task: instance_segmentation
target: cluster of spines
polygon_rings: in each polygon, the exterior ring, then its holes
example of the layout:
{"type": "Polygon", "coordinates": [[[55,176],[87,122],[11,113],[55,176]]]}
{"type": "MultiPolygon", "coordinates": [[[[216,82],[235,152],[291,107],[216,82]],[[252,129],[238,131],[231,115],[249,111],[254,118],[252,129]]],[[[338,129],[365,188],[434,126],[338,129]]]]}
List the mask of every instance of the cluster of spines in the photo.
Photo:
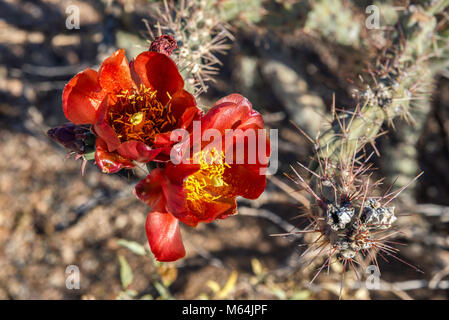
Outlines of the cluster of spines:
{"type": "Polygon", "coordinates": [[[155,35],[151,28],[147,23],[147,28],[151,38],[150,41],[163,34],[172,34],[178,45],[178,50],[174,51],[172,57],[177,63],[181,73],[186,81],[187,88],[196,96],[208,89],[207,82],[214,81],[214,77],[218,72],[221,62],[217,55],[220,54],[225,54],[230,47],[229,40],[233,40],[233,36],[228,29],[226,22],[220,16],[218,2],[213,0],[182,0],[177,3],[164,1],[163,6],[157,11],[156,16],[157,23],[154,27],[157,34],[155,35]]]}

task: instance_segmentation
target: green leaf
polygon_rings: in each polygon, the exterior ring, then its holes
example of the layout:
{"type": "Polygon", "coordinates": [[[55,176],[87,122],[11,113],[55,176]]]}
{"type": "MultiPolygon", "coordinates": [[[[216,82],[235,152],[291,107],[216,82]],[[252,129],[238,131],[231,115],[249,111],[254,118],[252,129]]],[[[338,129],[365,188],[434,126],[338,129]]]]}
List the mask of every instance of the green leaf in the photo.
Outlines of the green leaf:
{"type": "Polygon", "coordinates": [[[120,239],[116,242],[120,245],[128,249],[135,254],[143,256],[146,254],[146,250],[145,249],[142,245],[138,243],[133,241],[129,241],[124,239],[120,239]]]}
{"type": "Polygon", "coordinates": [[[124,290],[132,283],[133,279],[133,273],[131,268],[127,261],[123,256],[119,256],[120,270],[120,274],[122,286],[124,290]]]}

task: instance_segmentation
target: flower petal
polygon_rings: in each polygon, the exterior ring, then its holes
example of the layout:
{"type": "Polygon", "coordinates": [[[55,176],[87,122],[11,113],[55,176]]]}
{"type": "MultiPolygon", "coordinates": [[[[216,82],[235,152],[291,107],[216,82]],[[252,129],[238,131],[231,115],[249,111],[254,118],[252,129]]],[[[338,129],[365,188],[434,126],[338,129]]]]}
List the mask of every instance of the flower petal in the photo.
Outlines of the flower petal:
{"type": "Polygon", "coordinates": [[[145,178],[140,181],[135,187],[135,191],[134,192],[139,199],[151,207],[156,206],[159,202],[164,201],[165,204],[165,199],[163,199],[162,184],[162,179],[166,179],[163,174],[163,170],[159,168],[155,168],[157,169],[152,170],[150,174],[145,178]]]}
{"type": "Polygon", "coordinates": [[[259,173],[260,165],[231,165],[231,168],[226,169],[223,178],[226,183],[230,186],[228,196],[241,196],[248,199],[256,199],[262,194],[265,189],[267,184],[265,175],[259,173]]]}
{"type": "Polygon", "coordinates": [[[237,204],[235,197],[227,198],[222,197],[221,199],[212,202],[206,201],[199,201],[192,205],[191,203],[187,203],[187,208],[182,211],[171,211],[173,215],[186,225],[193,227],[195,227],[198,223],[203,222],[207,223],[217,219],[222,219],[227,217],[236,213],[237,204]]]}
{"type": "Polygon", "coordinates": [[[182,185],[183,184],[185,179],[190,175],[200,170],[200,165],[198,164],[193,164],[189,163],[185,164],[175,165],[171,163],[168,163],[164,169],[164,174],[172,184],[178,184],[182,185]]]}
{"type": "Polygon", "coordinates": [[[105,93],[99,84],[97,72],[91,69],[86,69],[73,77],[64,88],[63,95],[63,110],[66,118],[75,124],[92,124],[95,120],[96,112],[100,105],[105,95],[105,93]]]}
{"type": "Polygon", "coordinates": [[[137,57],[132,65],[135,71],[139,76],[143,84],[147,87],[157,91],[157,98],[164,106],[170,99],[167,93],[171,96],[184,87],[184,82],[173,60],[165,55],[160,53],[147,51],[142,53],[137,57]]]}
{"type": "Polygon", "coordinates": [[[104,60],[102,64],[98,73],[99,75],[99,80],[102,88],[109,93],[116,94],[124,90],[131,90],[134,86],[134,82],[132,81],[131,74],[127,58],[126,58],[124,49],[120,49],[115,52],[109,57],[104,60]]]}
{"type": "Polygon", "coordinates": [[[251,127],[255,129],[262,128],[264,127],[263,118],[257,112],[253,110],[250,102],[244,97],[238,94],[232,94],[219,100],[214,107],[210,109],[202,119],[202,131],[212,128],[218,130],[224,135],[227,129],[239,129],[243,130],[251,127]]]}
{"type": "Polygon", "coordinates": [[[197,110],[197,112],[201,112],[200,111],[196,106],[197,105],[194,96],[185,90],[179,90],[179,91],[175,93],[170,101],[172,113],[175,119],[179,119],[178,122],[178,128],[182,123],[182,117],[186,110],[192,107],[196,108],[192,110],[197,110]]]}
{"type": "Polygon", "coordinates": [[[123,169],[130,169],[134,167],[134,165],[132,162],[115,152],[108,152],[106,144],[101,138],[96,138],[96,144],[95,159],[96,163],[101,170],[105,173],[111,173],[109,174],[115,173],[123,169]]]}
{"type": "Polygon", "coordinates": [[[236,93],[232,94],[231,94],[222,98],[215,103],[215,105],[218,105],[224,103],[230,103],[240,105],[244,105],[248,107],[250,110],[252,107],[252,106],[248,99],[241,95],[236,93]]]}
{"type": "Polygon", "coordinates": [[[126,158],[140,162],[148,162],[154,160],[156,157],[162,150],[162,148],[152,149],[148,146],[142,142],[134,140],[130,140],[120,144],[117,150],[120,155],[126,158]]]}
{"type": "Polygon", "coordinates": [[[93,132],[105,142],[109,152],[115,151],[120,145],[120,141],[115,131],[109,125],[106,120],[106,114],[108,110],[109,106],[109,102],[111,99],[109,94],[103,101],[97,113],[96,120],[92,128],[93,132]]]}
{"type": "Polygon", "coordinates": [[[173,163],[177,164],[181,163],[189,152],[190,145],[190,141],[186,139],[182,140],[179,142],[174,142],[170,140],[167,140],[169,134],[158,134],[155,138],[155,145],[161,146],[162,150],[158,157],[159,160],[163,160],[165,157],[166,161],[170,160],[173,163]]]}
{"type": "Polygon", "coordinates": [[[157,260],[165,262],[174,261],[184,257],[186,253],[183,243],[178,220],[170,214],[162,211],[152,210],[148,215],[146,222],[146,231],[150,247],[157,260]]]}
{"type": "Polygon", "coordinates": [[[264,175],[268,166],[271,152],[270,140],[267,138],[266,131],[259,131],[259,128],[255,128],[251,125],[240,131],[234,130],[232,137],[230,134],[226,139],[233,139],[233,144],[227,147],[225,151],[226,158],[226,162],[231,165],[243,165],[258,175],[260,172],[264,175]]]}

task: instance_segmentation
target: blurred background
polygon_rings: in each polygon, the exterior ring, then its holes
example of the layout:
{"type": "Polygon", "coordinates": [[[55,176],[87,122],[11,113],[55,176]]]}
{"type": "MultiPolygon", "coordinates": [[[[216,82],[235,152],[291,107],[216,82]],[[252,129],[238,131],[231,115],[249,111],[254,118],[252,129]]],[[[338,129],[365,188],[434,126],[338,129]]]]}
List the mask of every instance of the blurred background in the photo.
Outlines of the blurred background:
{"type": "MultiPolygon", "coordinates": [[[[209,0],[175,1],[177,13],[160,1],[136,0],[76,0],[0,0],[0,7],[0,224],[0,299],[201,299],[339,299],[341,265],[333,264],[329,275],[323,274],[309,284],[322,262],[309,266],[301,262],[300,255],[305,250],[303,237],[274,237],[269,235],[290,231],[293,226],[306,226],[306,221],[291,220],[301,212],[298,207],[302,194],[281,173],[291,172],[290,165],[298,161],[307,164],[314,149],[289,121],[294,121],[315,138],[331,110],[334,94],[336,105],[350,109],[355,106],[354,91],[361,88],[361,80],[386,45],[385,35],[401,13],[415,3],[411,1],[383,1],[374,3],[380,10],[380,28],[368,29],[366,22],[371,13],[366,11],[373,1],[229,0],[209,0]],[[179,262],[162,264],[155,262],[149,252],[144,226],[148,208],[134,197],[132,189],[142,173],[105,175],[92,163],[88,164],[85,176],[80,175],[81,160],[65,159],[66,150],[46,137],[47,130],[66,121],[62,109],[62,88],[72,76],[88,67],[97,69],[103,59],[118,48],[125,48],[129,60],[147,49],[152,36],[148,26],[156,33],[179,27],[188,38],[178,38],[180,46],[188,51],[178,50],[174,59],[184,58],[201,71],[184,68],[183,73],[190,90],[198,95],[199,105],[207,109],[220,97],[235,92],[246,95],[265,119],[267,127],[279,129],[279,167],[277,175],[270,177],[265,193],[255,201],[239,200],[239,215],[193,228],[181,227],[188,256],[179,262]],[[66,267],[75,264],[80,270],[80,289],[69,290],[66,286],[66,267]]],[[[380,259],[382,290],[370,290],[359,286],[352,272],[348,272],[342,297],[346,299],[447,299],[449,295],[449,86],[448,59],[442,59],[433,71],[431,89],[427,98],[415,104],[413,126],[399,118],[376,143],[381,157],[375,157],[376,175],[392,182],[397,178],[397,187],[403,186],[422,170],[425,174],[395,201],[396,212],[403,215],[396,222],[403,232],[394,240],[402,242],[400,257],[423,270],[423,275],[395,260],[387,262],[380,259]]],[[[448,12],[441,12],[436,19],[447,28],[448,12]]]]}

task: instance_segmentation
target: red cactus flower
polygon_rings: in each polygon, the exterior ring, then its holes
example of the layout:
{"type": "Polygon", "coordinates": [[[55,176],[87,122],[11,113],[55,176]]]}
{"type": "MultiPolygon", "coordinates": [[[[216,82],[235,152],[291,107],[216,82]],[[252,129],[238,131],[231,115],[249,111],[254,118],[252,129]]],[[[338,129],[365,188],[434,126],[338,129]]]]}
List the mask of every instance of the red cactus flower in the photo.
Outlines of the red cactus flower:
{"type": "Polygon", "coordinates": [[[183,89],[184,82],[174,62],[164,54],[156,52],[143,52],[128,64],[124,50],[120,49],[104,60],[98,72],[91,69],[87,69],[79,73],[65,86],[63,94],[63,107],[66,118],[75,124],[92,124],[92,130],[97,136],[96,164],[104,171],[110,173],[116,172],[122,168],[132,167],[131,160],[146,162],[154,160],[159,161],[167,161],[170,150],[173,143],[168,138],[172,130],[178,128],[188,128],[193,120],[200,115],[200,110],[196,106],[196,102],[193,96],[183,89]]]}
{"type": "Polygon", "coordinates": [[[183,257],[185,253],[179,228],[179,221],[194,227],[200,222],[210,222],[216,219],[222,219],[236,213],[236,197],[240,196],[250,199],[257,199],[266,187],[265,171],[268,165],[270,146],[265,131],[260,135],[258,129],[263,129],[264,123],[260,114],[253,110],[249,100],[237,94],[233,94],[222,99],[201,119],[201,134],[203,138],[208,129],[212,129],[221,134],[210,143],[206,141],[191,141],[192,151],[196,145],[200,149],[190,157],[188,162],[177,164],[169,163],[163,168],[155,169],[135,187],[136,196],[153,208],[147,217],[146,230],[150,246],[157,259],[161,261],[173,261],[183,257]],[[251,136],[251,130],[256,140],[244,139],[251,136]],[[242,154],[244,161],[237,161],[242,154]],[[232,136],[228,133],[230,129],[234,130],[232,136]],[[230,143],[225,141],[231,137],[230,143]]]}

